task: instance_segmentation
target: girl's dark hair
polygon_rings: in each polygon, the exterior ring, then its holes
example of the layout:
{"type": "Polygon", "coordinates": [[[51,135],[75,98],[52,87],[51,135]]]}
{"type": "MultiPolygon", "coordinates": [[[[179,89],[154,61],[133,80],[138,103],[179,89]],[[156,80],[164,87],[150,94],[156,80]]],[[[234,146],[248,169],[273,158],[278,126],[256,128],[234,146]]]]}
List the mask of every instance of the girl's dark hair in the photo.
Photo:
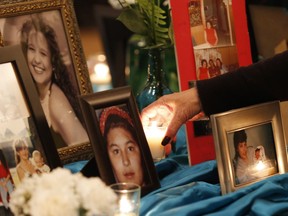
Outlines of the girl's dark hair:
{"type": "Polygon", "coordinates": [[[115,114],[112,114],[107,117],[105,126],[104,131],[104,137],[106,141],[107,139],[107,135],[110,129],[117,128],[119,127],[124,129],[128,131],[132,136],[134,140],[138,143],[137,140],[137,136],[136,132],[134,128],[129,122],[128,120],[120,116],[115,114]]]}
{"type": "Polygon", "coordinates": [[[233,139],[234,146],[235,152],[235,159],[238,158],[239,154],[237,150],[238,144],[242,142],[247,142],[247,135],[245,131],[246,130],[242,130],[234,132],[233,139]]]}
{"type": "Polygon", "coordinates": [[[207,60],[205,59],[203,59],[201,60],[201,64],[203,67],[203,64],[205,61],[207,65],[207,60]]]}
{"type": "Polygon", "coordinates": [[[20,158],[18,154],[17,153],[24,148],[28,148],[28,145],[25,139],[15,139],[13,143],[14,150],[15,154],[15,160],[17,165],[20,161],[20,158]]]}

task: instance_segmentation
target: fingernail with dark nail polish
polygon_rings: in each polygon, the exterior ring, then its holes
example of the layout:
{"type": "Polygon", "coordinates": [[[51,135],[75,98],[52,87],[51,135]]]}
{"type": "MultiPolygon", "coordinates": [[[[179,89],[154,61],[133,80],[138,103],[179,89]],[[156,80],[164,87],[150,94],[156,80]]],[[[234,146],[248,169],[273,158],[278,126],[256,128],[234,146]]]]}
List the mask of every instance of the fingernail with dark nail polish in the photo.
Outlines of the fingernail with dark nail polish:
{"type": "Polygon", "coordinates": [[[161,143],[164,147],[165,146],[170,142],[171,138],[167,136],[165,136],[161,143]]]}

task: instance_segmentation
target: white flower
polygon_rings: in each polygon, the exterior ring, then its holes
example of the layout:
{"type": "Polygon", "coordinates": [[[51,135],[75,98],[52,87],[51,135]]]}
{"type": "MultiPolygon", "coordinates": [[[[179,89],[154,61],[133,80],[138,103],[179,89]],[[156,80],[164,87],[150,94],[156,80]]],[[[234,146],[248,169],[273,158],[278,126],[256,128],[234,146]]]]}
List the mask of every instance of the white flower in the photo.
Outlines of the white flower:
{"type": "Polygon", "coordinates": [[[61,215],[78,216],[78,211],[80,204],[78,200],[78,196],[74,193],[75,192],[70,190],[45,189],[41,188],[39,191],[39,189],[34,192],[35,193],[32,197],[29,203],[30,205],[30,210],[31,208],[30,214],[34,216],[39,215],[44,216],[61,215]]]}
{"type": "Polygon", "coordinates": [[[82,202],[83,208],[87,210],[87,216],[92,215],[100,215],[101,213],[105,215],[109,215],[109,212],[113,211],[113,210],[116,206],[116,194],[98,178],[93,178],[87,179],[87,178],[80,181],[76,188],[77,193],[82,197],[80,199],[85,201],[83,204],[82,202]],[[94,204],[97,203],[97,205],[94,204]]]}
{"type": "Polygon", "coordinates": [[[85,216],[100,215],[112,215],[116,202],[116,195],[111,188],[109,188],[99,177],[87,178],[80,174],[72,174],[68,169],[58,168],[49,173],[42,174],[41,176],[35,175],[30,178],[25,178],[12,194],[10,202],[10,207],[15,216],[49,216],[60,215],[79,216],[81,211],[85,216]]]}

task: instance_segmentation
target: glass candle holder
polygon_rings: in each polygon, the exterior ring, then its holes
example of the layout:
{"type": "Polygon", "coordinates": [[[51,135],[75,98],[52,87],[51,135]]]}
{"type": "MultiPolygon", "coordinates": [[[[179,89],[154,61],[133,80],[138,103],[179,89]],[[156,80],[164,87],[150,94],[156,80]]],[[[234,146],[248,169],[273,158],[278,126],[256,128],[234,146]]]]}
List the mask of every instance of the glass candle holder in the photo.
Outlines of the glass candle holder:
{"type": "Polygon", "coordinates": [[[148,126],[144,126],[144,130],[145,134],[154,162],[157,162],[165,158],[165,149],[162,145],[161,143],[166,133],[167,127],[161,126],[157,126],[157,124],[152,124],[148,126]]]}
{"type": "Polygon", "coordinates": [[[116,208],[114,216],[139,216],[140,198],[141,192],[141,188],[139,185],[132,183],[116,183],[111,185],[110,186],[110,187],[116,194],[118,198],[117,203],[117,208],[116,208]]]}

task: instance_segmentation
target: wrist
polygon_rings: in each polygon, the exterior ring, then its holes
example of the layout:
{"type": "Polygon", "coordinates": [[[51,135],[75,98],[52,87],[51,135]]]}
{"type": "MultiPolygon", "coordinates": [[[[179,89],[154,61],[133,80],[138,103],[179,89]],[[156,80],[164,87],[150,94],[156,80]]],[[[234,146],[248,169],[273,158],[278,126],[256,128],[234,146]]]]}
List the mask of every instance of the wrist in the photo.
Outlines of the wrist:
{"type": "Polygon", "coordinates": [[[196,87],[194,87],[182,92],[180,102],[181,100],[181,104],[180,106],[182,107],[181,111],[185,117],[186,122],[187,121],[192,119],[200,113],[202,112],[202,108],[199,96],[198,97],[198,92],[196,87]]]}
{"type": "Polygon", "coordinates": [[[191,106],[193,109],[194,114],[197,114],[201,112],[202,110],[202,106],[198,93],[197,87],[194,87],[190,89],[191,96],[190,97],[191,102],[191,106]]]}

